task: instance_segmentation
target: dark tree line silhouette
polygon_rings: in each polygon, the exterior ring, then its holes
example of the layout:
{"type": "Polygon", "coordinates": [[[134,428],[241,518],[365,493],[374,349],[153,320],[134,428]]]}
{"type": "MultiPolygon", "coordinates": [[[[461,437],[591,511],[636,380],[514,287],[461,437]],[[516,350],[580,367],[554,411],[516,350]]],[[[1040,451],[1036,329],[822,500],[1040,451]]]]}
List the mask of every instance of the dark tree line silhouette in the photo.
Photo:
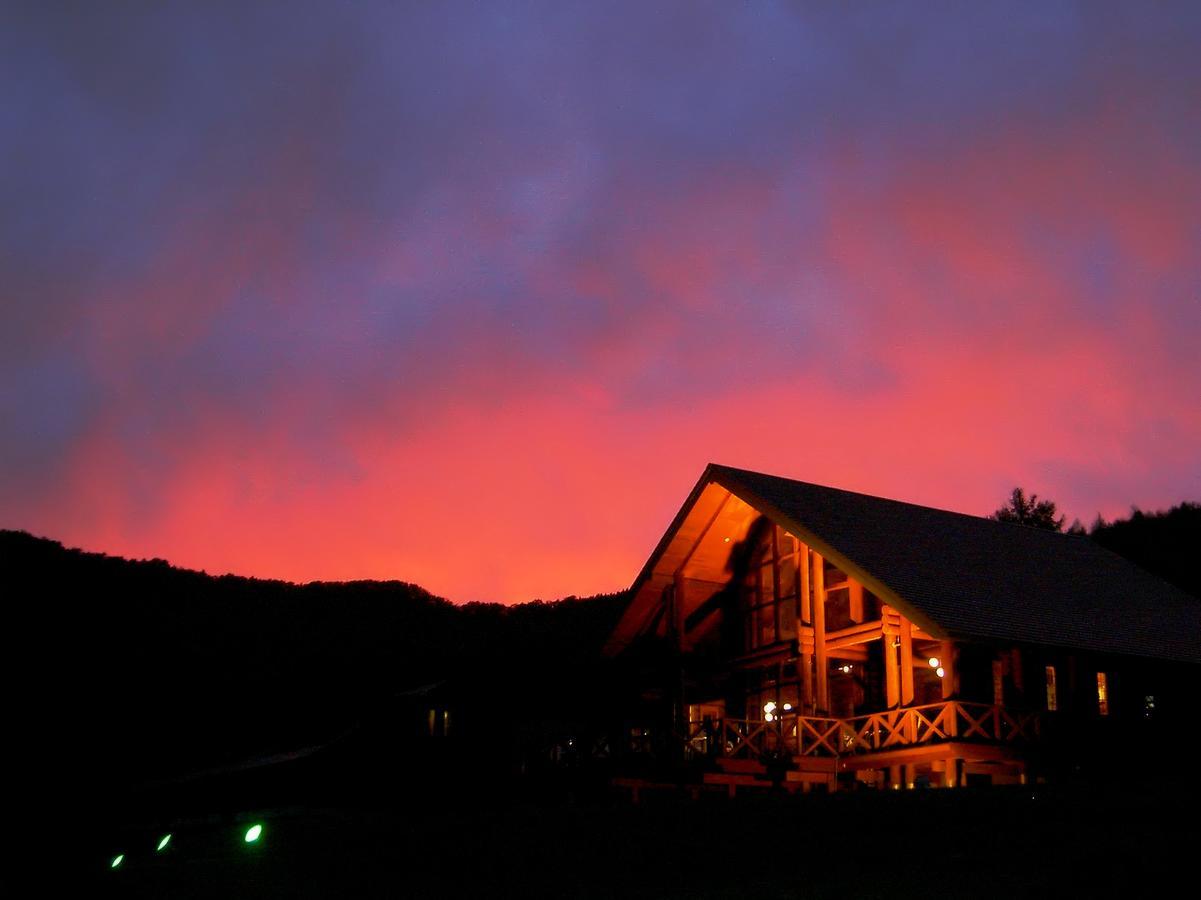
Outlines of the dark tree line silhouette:
{"type": "MultiPolygon", "coordinates": [[[[1086,535],[1096,542],[1194,595],[1201,597],[1201,573],[1195,563],[1201,544],[1201,503],[1184,502],[1165,511],[1146,513],[1133,506],[1129,517],[1107,522],[1099,514],[1087,530],[1077,518],[1066,531],[1071,534],[1086,535]]],[[[995,520],[1063,532],[1066,516],[1058,514],[1056,503],[1015,486],[1006,502],[989,516],[995,520]]]]}
{"type": "Polygon", "coordinates": [[[0,531],[0,568],[10,647],[5,656],[5,683],[13,725],[5,751],[11,768],[33,767],[75,796],[92,787],[106,795],[129,786],[324,742],[367,721],[395,716],[398,694],[431,683],[452,682],[475,703],[521,708],[520,692],[555,694],[554,689],[533,684],[536,673],[553,673],[552,681],[568,682],[598,658],[600,646],[623,609],[622,594],[505,606],[487,603],[456,605],[405,582],[290,583],[183,570],[161,560],[135,561],[76,550],[22,532],[0,531]]]}

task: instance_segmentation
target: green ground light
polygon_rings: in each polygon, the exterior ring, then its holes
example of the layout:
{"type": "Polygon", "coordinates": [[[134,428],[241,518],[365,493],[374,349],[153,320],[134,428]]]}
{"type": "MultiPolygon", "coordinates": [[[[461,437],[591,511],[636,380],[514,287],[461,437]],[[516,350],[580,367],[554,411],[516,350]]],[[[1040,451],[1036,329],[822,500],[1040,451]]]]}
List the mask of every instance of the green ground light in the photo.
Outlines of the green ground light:
{"type": "Polygon", "coordinates": [[[253,843],[259,840],[263,829],[262,824],[255,824],[248,829],[245,834],[244,839],[245,843],[253,843]]]}
{"type": "Polygon", "coordinates": [[[156,848],[157,852],[163,851],[168,845],[172,838],[172,834],[168,833],[161,839],[156,848]]]}
{"type": "Polygon", "coordinates": [[[124,858],[124,854],[117,854],[112,860],[110,864],[110,868],[114,869],[118,867],[122,864],[124,858]]]}

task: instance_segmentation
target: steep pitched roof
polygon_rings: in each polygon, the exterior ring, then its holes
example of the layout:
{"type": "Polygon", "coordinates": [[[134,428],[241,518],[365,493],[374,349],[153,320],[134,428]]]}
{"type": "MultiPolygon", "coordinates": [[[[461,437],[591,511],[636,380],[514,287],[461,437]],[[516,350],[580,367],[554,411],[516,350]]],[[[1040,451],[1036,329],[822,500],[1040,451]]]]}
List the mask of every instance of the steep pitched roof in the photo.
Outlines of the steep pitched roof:
{"type": "Polygon", "coordinates": [[[958,637],[1031,643],[1201,663],[1201,602],[1083,536],[1069,535],[881,498],[719,465],[710,465],[675,523],[638,578],[634,592],[653,574],[655,561],[706,485],[716,484],[820,550],[879,596],[934,632],[958,637]]]}

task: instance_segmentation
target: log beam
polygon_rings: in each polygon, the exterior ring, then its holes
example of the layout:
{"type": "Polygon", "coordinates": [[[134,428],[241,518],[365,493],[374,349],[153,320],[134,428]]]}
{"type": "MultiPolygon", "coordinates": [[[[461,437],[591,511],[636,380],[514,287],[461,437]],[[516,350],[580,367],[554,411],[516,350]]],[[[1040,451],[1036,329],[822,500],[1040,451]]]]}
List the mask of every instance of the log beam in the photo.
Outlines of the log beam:
{"type": "Polygon", "coordinates": [[[825,619],[826,590],[824,584],[824,560],[818,552],[812,552],[813,623],[815,646],[815,702],[817,711],[821,714],[827,713],[829,708],[828,670],[825,619]]]}
{"type": "Polygon", "coordinates": [[[883,610],[883,622],[882,629],[886,693],[886,706],[891,709],[900,705],[901,692],[900,687],[900,672],[896,639],[887,625],[892,609],[886,606],[883,610]]]}
{"type": "Polygon", "coordinates": [[[864,590],[862,584],[856,581],[852,580],[848,582],[849,592],[849,616],[852,622],[859,623],[863,622],[864,618],[864,590]]]}
{"type": "Polygon", "coordinates": [[[940,660],[944,669],[944,674],[941,680],[942,684],[942,699],[950,699],[958,695],[958,649],[952,641],[945,640],[940,643],[940,660]]]}
{"type": "Polygon", "coordinates": [[[913,647],[912,634],[912,624],[907,618],[902,617],[899,637],[900,645],[901,689],[901,704],[907,706],[912,704],[915,696],[913,647]]]}
{"type": "Polygon", "coordinates": [[[879,639],[882,633],[882,623],[879,619],[873,622],[859,624],[827,633],[827,649],[830,650],[869,642],[879,639]]]}
{"type": "Polygon", "coordinates": [[[801,637],[800,670],[802,710],[810,714],[816,710],[814,675],[814,657],[815,643],[813,638],[810,566],[810,554],[808,546],[798,540],[797,562],[799,607],[798,611],[800,622],[798,632],[801,637]],[[805,642],[806,635],[809,640],[805,642]]]}

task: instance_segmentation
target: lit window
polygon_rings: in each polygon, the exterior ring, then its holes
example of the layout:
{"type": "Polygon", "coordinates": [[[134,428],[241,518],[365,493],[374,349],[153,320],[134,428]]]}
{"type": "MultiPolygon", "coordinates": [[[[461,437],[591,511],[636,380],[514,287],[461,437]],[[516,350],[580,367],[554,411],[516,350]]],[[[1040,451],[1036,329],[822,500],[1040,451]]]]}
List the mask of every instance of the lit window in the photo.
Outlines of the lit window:
{"type": "Polygon", "coordinates": [[[1107,716],[1109,712],[1109,707],[1107,681],[1106,673],[1102,672],[1097,672],[1097,689],[1098,711],[1101,716],[1107,716]]]}
{"type": "Polygon", "coordinates": [[[1045,670],[1046,676],[1046,706],[1049,711],[1056,711],[1058,707],[1057,700],[1056,671],[1054,666],[1046,666],[1045,670]]]}

